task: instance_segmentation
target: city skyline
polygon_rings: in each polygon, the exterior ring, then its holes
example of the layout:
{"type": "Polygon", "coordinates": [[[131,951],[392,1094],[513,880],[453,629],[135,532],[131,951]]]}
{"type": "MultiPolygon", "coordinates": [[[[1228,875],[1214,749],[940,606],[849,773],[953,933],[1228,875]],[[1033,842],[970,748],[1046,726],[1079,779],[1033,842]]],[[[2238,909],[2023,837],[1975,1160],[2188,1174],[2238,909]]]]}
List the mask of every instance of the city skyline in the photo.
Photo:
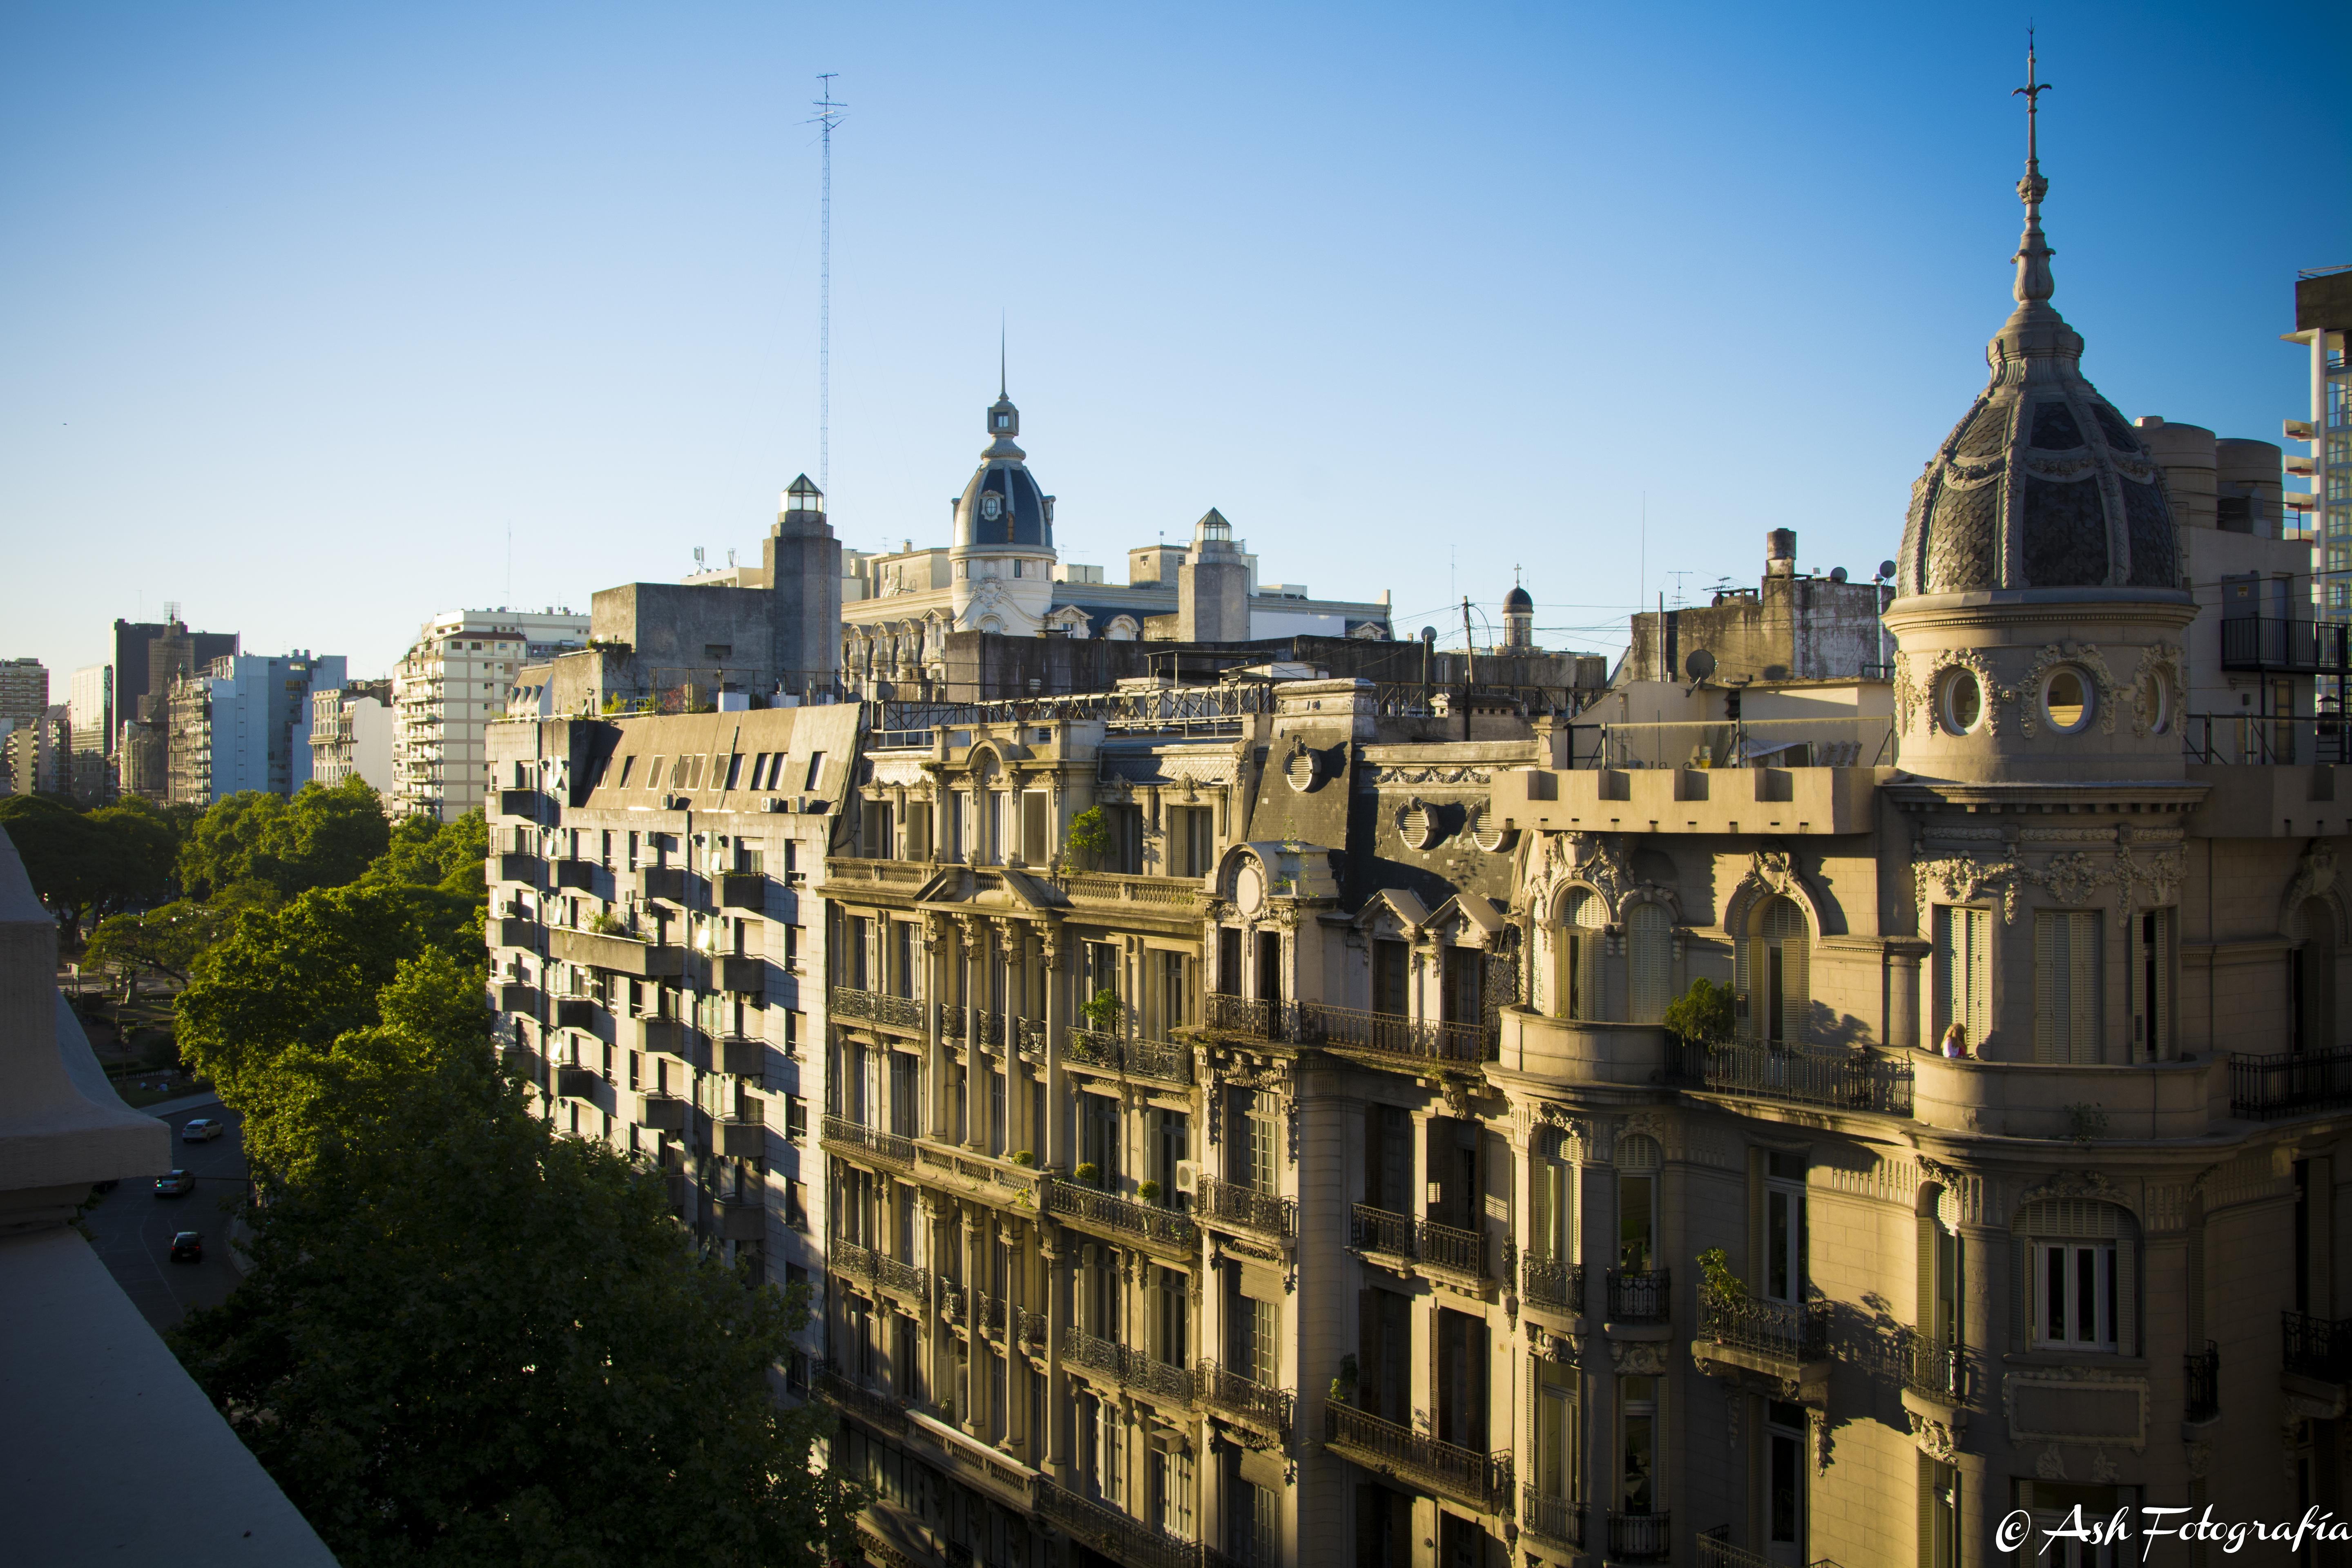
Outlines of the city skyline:
{"type": "MultiPolygon", "coordinates": [[[[1523,564],[1548,646],[1614,647],[1628,611],[1746,571],[1764,529],[1798,528],[1807,570],[1869,572],[1894,551],[1916,462],[1975,387],[2013,247],[2021,18],[1969,25],[1706,12],[1666,44],[1634,20],[1290,12],[1190,29],[1069,13],[979,23],[708,11],[656,21],[508,11],[478,26],[434,11],[391,25],[249,8],[218,19],[54,17],[15,26],[7,214],[33,242],[5,261],[16,357],[0,396],[16,646],[60,675],[103,659],[106,627],[181,600],[192,625],[237,626],[251,648],[338,645],[364,673],[387,673],[422,619],[457,607],[584,605],[593,590],[755,551],[784,483],[815,464],[816,152],[805,104],[828,69],[849,112],[836,139],[832,521],[853,549],[945,542],[941,502],[967,474],[1002,318],[1033,464],[1059,500],[1063,559],[1120,570],[1123,553],[1219,507],[1277,579],[1352,599],[1393,590],[1397,626],[1456,637],[1463,595],[1496,624],[1511,561],[1523,564]],[[74,545],[102,532],[132,565],[100,575],[73,569],[74,545]],[[299,584],[367,587],[324,628],[299,584]],[[1491,548],[1457,561],[1451,540],[1476,528],[1491,548]]],[[[2273,89],[2279,58],[2326,55],[2347,25],[2314,5],[2212,27],[2210,8],[2040,12],[2058,301],[2093,344],[2086,369],[2123,409],[2271,441],[2304,407],[2305,354],[2285,342],[2294,271],[2352,258],[2352,229],[2303,194],[2341,186],[2347,112],[2273,89]]]]}

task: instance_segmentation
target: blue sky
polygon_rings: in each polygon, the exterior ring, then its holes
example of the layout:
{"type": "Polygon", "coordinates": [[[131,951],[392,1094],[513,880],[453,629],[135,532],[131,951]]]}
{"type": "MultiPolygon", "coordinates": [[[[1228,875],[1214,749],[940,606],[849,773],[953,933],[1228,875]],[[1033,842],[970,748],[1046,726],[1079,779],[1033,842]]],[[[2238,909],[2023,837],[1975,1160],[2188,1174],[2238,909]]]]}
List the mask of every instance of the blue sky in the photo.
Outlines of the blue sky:
{"type": "MultiPolygon", "coordinates": [[[[831,477],[835,530],[857,548],[944,542],[947,507],[981,447],[1003,315],[1031,464],[1056,496],[1063,558],[1108,565],[1218,506],[1276,579],[1352,598],[1393,589],[1401,626],[1439,625],[1464,595],[1492,616],[1521,564],[1551,646],[1615,647],[1635,603],[1759,574],[1766,530],[1798,529],[1801,566],[1868,574],[1895,549],[1911,479],[1983,382],[1982,345],[2005,315],[2021,149],[2022,11],[1991,6],[337,6],[16,5],[0,19],[0,657],[39,656],[56,674],[104,658],[109,623],[181,600],[192,624],[386,672],[423,619],[459,605],[584,604],[597,586],[682,575],[696,546],[754,553],[785,482],[816,465],[816,71],[837,70],[831,477]]],[[[2119,407],[2273,440],[2305,396],[2301,352],[2284,343],[2294,269],[2352,260],[2352,110],[2339,90],[2352,26],[2340,5],[2110,6],[2037,3],[2057,303],[2089,342],[2084,369],[2119,407]]]]}

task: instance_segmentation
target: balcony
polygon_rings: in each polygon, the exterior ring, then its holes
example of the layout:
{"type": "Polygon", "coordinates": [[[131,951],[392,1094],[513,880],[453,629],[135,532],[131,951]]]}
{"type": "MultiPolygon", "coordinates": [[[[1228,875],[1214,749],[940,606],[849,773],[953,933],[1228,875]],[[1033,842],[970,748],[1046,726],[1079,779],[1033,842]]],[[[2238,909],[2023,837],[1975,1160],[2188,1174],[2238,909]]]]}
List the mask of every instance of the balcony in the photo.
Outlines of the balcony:
{"type": "Polygon", "coordinates": [[[767,1054],[767,1042],[758,1038],[732,1035],[722,1037],[719,1042],[719,1071],[744,1078],[762,1078],[765,1072],[767,1054]]]}
{"type": "Polygon", "coordinates": [[[1571,1316],[1581,1316],[1585,1310],[1585,1265],[1529,1254],[1522,1258],[1520,1289],[1522,1303],[1536,1310],[1571,1316]]]}
{"type": "Polygon", "coordinates": [[[1797,1385],[1805,1398],[1825,1390],[1828,1377],[1828,1304],[1822,1301],[1784,1302],[1748,1296],[1741,1291],[1710,1286],[1701,1288],[1699,1335],[1692,1344],[1694,1360],[1709,1374],[1757,1373],[1777,1386],[1797,1385]]]}
{"type": "Polygon", "coordinates": [[[766,1126],[761,1119],[735,1117],[717,1121],[713,1129],[713,1142],[715,1152],[725,1158],[753,1159],[761,1158],[766,1152],[766,1126]]]}
{"type": "Polygon", "coordinates": [[[1671,1271],[1668,1268],[1646,1270],[1609,1269],[1606,1281],[1608,1321],[1612,1323],[1667,1323],[1671,1315],[1671,1271]]]}
{"type": "Polygon", "coordinates": [[[835,1017],[866,1019],[881,1026],[911,1033],[920,1033],[924,1027],[924,1006],[919,1000],[850,986],[835,985],[828,993],[829,1008],[835,1017]]]}
{"type": "Polygon", "coordinates": [[[641,899],[658,900],[683,904],[687,897],[687,873],[683,866],[642,867],[636,873],[637,887],[641,899]]]}
{"type": "Polygon", "coordinates": [[[535,952],[539,950],[542,927],[535,920],[513,917],[503,917],[488,921],[489,945],[522,949],[535,952]]]}
{"type": "Polygon", "coordinates": [[[522,852],[501,852],[492,858],[491,876],[494,880],[505,882],[518,882],[532,888],[541,887],[542,863],[538,855],[522,852]]]}
{"type": "Polygon", "coordinates": [[[1024,1017],[1015,1019],[1015,1054],[1022,1059],[1034,1064],[1043,1064],[1046,1048],[1046,1031],[1044,1020],[1024,1017]]]}
{"type": "Polygon", "coordinates": [[[1286,1037],[1294,1043],[1345,1049],[1415,1064],[1480,1065],[1491,1058],[1495,1040],[1495,1031],[1486,1025],[1432,1021],[1338,1006],[1318,1002],[1298,1002],[1287,1008],[1286,1037]]]}
{"type": "Polygon", "coordinates": [[[2226,616],[2221,623],[2221,668],[2226,672],[2301,675],[2346,672],[2347,666],[2347,626],[2260,616],[2226,616]]]}
{"type": "Polygon", "coordinates": [[[1260,1384],[1208,1358],[1198,1363],[1194,1380],[1202,1401],[1212,1408],[1287,1437],[1293,1416],[1294,1397],[1289,1391],[1260,1384]]]}
{"type": "Polygon", "coordinates": [[[719,990],[735,994],[764,995],[767,984],[768,966],[765,958],[760,955],[730,954],[718,957],[713,963],[719,990]]]}
{"type": "Polygon", "coordinates": [[[1450,1444],[1335,1401],[1325,1405],[1327,1446],[1334,1452],[1362,1468],[1411,1482],[1488,1514],[1507,1513],[1512,1500],[1513,1462],[1510,1454],[1487,1455],[1450,1444]]]}
{"type": "Polygon", "coordinates": [[[1296,1238],[1297,1227],[1297,1201],[1292,1198],[1259,1192],[1246,1185],[1203,1175],[1198,1182],[1197,1212],[1203,1221],[1231,1228],[1238,1228],[1288,1242],[1296,1238]]]}
{"type": "Polygon", "coordinates": [[[1197,910],[1203,891],[1201,879],[1107,873],[1070,873],[1058,879],[1065,895],[1073,904],[1108,904],[1130,906],[1138,910],[1188,915],[1197,910]]]}
{"type": "Polygon", "coordinates": [[[1481,1279],[1486,1276],[1486,1237],[1479,1233],[1357,1204],[1350,1211],[1350,1246],[1360,1252],[1398,1257],[1429,1267],[1481,1279]]]}
{"type": "Polygon", "coordinates": [[[553,861],[553,887],[559,889],[587,891],[593,889],[594,874],[597,868],[595,862],[579,858],[560,858],[553,861]]]}
{"type": "Polygon", "coordinates": [[[1130,1201],[1060,1178],[1049,1178],[1043,1183],[1045,1211],[1066,1222],[1117,1237],[1138,1238],[1164,1249],[1177,1249],[1189,1254],[1197,1246],[1198,1229],[1185,1215],[1150,1204],[1130,1201]]]}
{"type": "Polygon", "coordinates": [[[974,1013],[974,1042],[979,1048],[1002,1055],[1004,1036],[1003,1016],[994,1011],[979,1010],[974,1013]]]}
{"type": "Polygon", "coordinates": [[[1105,1374],[1121,1385],[1171,1403],[1189,1405],[1194,1397],[1193,1376],[1185,1369],[1161,1362],[1142,1350],[1128,1347],[1073,1327],[1064,1332],[1061,1359],[1066,1363],[1105,1374]]]}
{"type": "Polygon", "coordinates": [[[674,945],[658,945],[631,937],[557,926],[550,931],[550,953],[553,958],[633,978],[674,978],[682,974],[684,948],[674,945]]]}
{"type": "Polygon", "coordinates": [[[537,1052],[527,1046],[510,1045],[502,1048],[500,1054],[501,1065],[509,1075],[534,1082],[540,1079],[541,1073],[541,1060],[537,1052]]]}
{"type": "Polygon", "coordinates": [[[1016,1342],[1043,1351],[1049,1342],[1049,1324],[1047,1317],[1042,1312],[1016,1304],[1013,1308],[1013,1332],[1016,1342]]]}
{"type": "Polygon", "coordinates": [[[558,1097],[586,1099],[592,1097],[600,1079],[597,1074],[589,1068],[573,1065],[558,1065],[554,1072],[554,1092],[558,1097]]]}
{"type": "Polygon", "coordinates": [[[910,1170],[915,1163],[915,1145],[910,1139],[872,1129],[840,1116],[829,1114],[821,1119],[820,1142],[830,1152],[862,1160],[910,1170]]]}
{"type": "Polygon", "coordinates": [[[1566,1498],[1545,1495],[1531,1485],[1522,1488],[1520,1522],[1523,1530],[1553,1544],[1580,1550],[1585,1543],[1585,1507],[1566,1498]]]}
{"type": "Polygon", "coordinates": [[[1881,1057],[1868,1051],[1788,1049],[1753,1042],[1703,1044],[1676,1042],[1676,1071],[1682,1084],[1688,1089],[1834,1110],[1908,1118],[1913,1113],[1913,1062],[1906,1058],[1881,1057]]]}
{"type": "Polygon", "coordinates": [[[499,1011],[537,1019],[540,1015],[541,994],[536,986],[517,983],[504,983],[496,987],[497,1006],[499,1011]]]}
{"type": "Polygon", "coordinates": [[[765,913],[769,881],[762,871],[730,871],[721,874],[719,879],[719,906],[723,909],[741,910],[765,913]]]}
{"type": "Polygon", "coordinates": [[[678,1096],[656,1092],[635,1092],[625,1101],[625,1120],[646,1129],[667,1132],[682,1131],[686,1121],[687,1101],[678,1096]]]}
{"type": "Polygon", "coordinates": [[[1965,1347],[1930,1336],[1913,1334],[1905,1349],[1904,1381],[1906,1390],[1936,1404],[1953,1407],[1967,1401],[1969,1392],[1969,1366],[1965,1347]]]}
{"type": "Polygon", "coordinates": [[[1193,1058],[1191,1048],[1167,1042],[1139,1038],[1127,1038],[1103,1032],[1074,1027],[1065,1030],[1065,1063],[1126,1074],[1130,1073],[1178,1084],[1190,1084],[1193,1079],[1193,1058]]]}
{"type": "Polygon", "coordinates": [[[1672,1553],[1673,1521],[1670,1510],[1651,1512],[1612,1511],[1607,1515],[1608,1556],[1611,1563],[1643,1563],[1671,1562],[1672,1553]]]}
{"type": "Polygon", "coordinates": [[[2328,1384],[2352,1383],[2352,1320],[2329,1320],[2287,1310],[2282,1316],[2284,1373],[2328,1384]]]}
{"type": "Polygon", "coordinates": [[[1095,1552],[1125,1568],[1207,1568],[1212,1548],[1164,1533],[1150,1525],[1040,1478],[1035,1482],[1035,1511],[1095,1552]]]}
{"type": "Polygon", "coordinates": [[[571,1028],[593,1032],[600,1005],[591,997],[561,997],[554,1002],[553,1023],[557,1028],[571,1028]]]}
{"type": "Polygon", "coordinates": [[[637,1019],[638,1048],[648,1053],[667,1056],[682,1061],[692,1061],[692,1030],[684,1019],[674,1017],[642,1017],[637,1019]]]}
{"type": "Polygon", "coordinates": [[[2189,1423],[2200,1423],[2214,1419],[2219,1415],[2219,1347],[2209,1340],[2202,1352],[2189,1353],[2185,1357],[2186,1390],[2184,1418],[2189,1423]]]}
{"type": "Polygon", "coordinates": [[[2316,1052],[2256,1056],[2229,1053],[2230,1109],[2233,1115],[2264,1121],[2340,1110],[2352,1105],[2352,1047],[2339,1047],[2316,1052]]]}
{"type": "Polygon", "coordinates": [[[903,1435],[908,1425],[905,1408],[892,1394],[861,1386],[831,1366],[820,1363],[813,1371],[812,1388],[821,1401],[873,1426],[890,1433],[903,1435]]]}
{"type": "MultiPolygon", "coordinates": [[[[1997,1136],[2053,1140],[2077,1138],[2084,1110],[2096,1113],[2105,1137],[2136,1141],[2204,1136],[2216,1111],[2223,1076],[2216,1058],[2111,1066],[1952,1058],[1920,1052],[1913,1059],[1916,1085],[1911,1114],[1921,1124],[1997,1136]]],[[[2273,1078],[2245,1075],[2254,1087],[2299,1087],[2293,1072],[2273,1078]]],[[[2347,1066],[2347,1085],[2352,1089],[2352,1066],[2347,1066]]]]}
{"type": "Polygon", "coordinates": [[[499,811],[500,815],[538,821],[548,798],[536,789],[525,788],[507,788],[498,791],[499,811]]]}
{"type": "Polygon", "coordinates": [[[1666,1034],[1660,1026],[1561,1019],[1517,1006],[1503,1009],[1499,1016],[1498,1063],[1501,1068],[1566,1084],[1647,1087],[1666,1078],[1671,1059],[1666,1034]]]}
{"type": "Polygon", "coordinates": [[[719,1239],[736,1242],[752,1242],[763,1239],[766,1233],[766,1215],[764,1206],[756,1197],[718,1200],[713,1206],[713,1230],[719,1239]]]}

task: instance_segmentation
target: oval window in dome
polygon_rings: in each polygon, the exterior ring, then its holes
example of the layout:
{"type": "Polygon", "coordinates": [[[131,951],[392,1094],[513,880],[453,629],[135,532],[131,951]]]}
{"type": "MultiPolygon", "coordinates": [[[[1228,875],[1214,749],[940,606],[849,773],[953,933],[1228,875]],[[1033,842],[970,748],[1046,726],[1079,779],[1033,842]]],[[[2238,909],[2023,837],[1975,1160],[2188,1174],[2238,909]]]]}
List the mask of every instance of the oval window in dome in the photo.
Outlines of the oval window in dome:
{"type": "Polygon", "coordinates": [[[1969,733],[1978,726],[1983,716],[1983,699],[1980,684],[1972,670],[1954,669],[1945,679],[1942,689],[1942,718],[1947,729],[1956,734],[1969,733]]]}
{"type": "Polygon", "coordinates": [[[2063,733],[2072,733],[2084,728],[2091,717],[2091,697],[2088,684],[2080,671],[2070,668],[2063,668],[2052,672],[2045,679],[2042,689],[2042,710],[2053,731],[2063,733]]]}
{"type": "Polygon", "coordinates": [[[994,520],[1000,516],[1002,509],[1001,498],[993,492],[983,496],[982,502],[982,512],[984,519],[994,520]]]}

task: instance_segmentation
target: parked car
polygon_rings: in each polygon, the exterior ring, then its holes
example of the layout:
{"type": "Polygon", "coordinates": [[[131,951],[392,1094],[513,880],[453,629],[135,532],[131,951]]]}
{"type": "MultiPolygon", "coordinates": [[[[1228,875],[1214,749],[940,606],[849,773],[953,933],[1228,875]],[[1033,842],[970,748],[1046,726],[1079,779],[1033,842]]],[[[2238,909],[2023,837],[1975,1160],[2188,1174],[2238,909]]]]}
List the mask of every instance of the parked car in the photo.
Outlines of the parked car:
{"type": "Polygon", "coordinates": [[[173,1169],[154,1181],[154,1192],[159,1196],[184,1195],[195,1190],[195,1179],[191,1173],[184,1169],[173,1169]]]}
{"type": "Polygon", "coordinates": [[[200,1262],[203,1257],[202,1237],[200,1232],[191,1230],[179,1232],[174,1236],[170,1251],[170,1259],[174,1262],[200,1262]]]}
{"type": "Polygon", "coordinates": [[[184,1124],[182,1134],[183,1142],[192,1143],[215,1140],[222,1136],[226,1131],[225,1124],[218,1120],[200,1117],[192,1119],[184,1124]]]}

